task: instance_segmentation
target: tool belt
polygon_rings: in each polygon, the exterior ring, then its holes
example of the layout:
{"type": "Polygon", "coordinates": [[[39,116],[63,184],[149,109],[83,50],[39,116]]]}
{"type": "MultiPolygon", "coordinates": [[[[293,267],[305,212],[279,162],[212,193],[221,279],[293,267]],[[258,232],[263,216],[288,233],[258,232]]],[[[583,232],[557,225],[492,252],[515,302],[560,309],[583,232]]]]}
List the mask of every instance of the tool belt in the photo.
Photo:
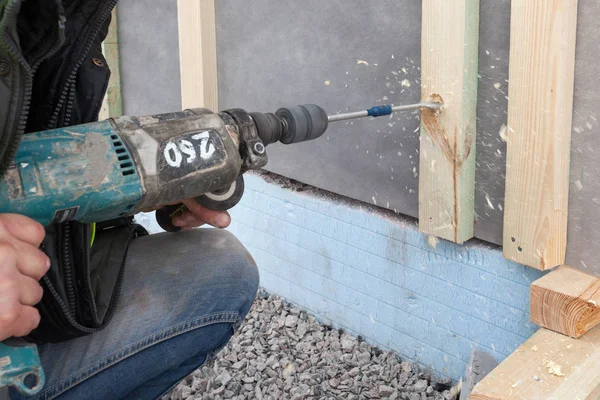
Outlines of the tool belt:
{"type": "Polygon", "coordinates": [[[103,329],[111,320],[118,306],[128,248],[133,239],[149,234],[142,226],[133,223],[133,218],[125,218],[98,224],[95,228],[91,225],[72,222],[51,225],[46,228],[46,237],[41,248],[50,258],[52,266],[41,282],[44,292],[42,301],[36,306],[41,314],[41,324],[29,335],[28,339],[37,343],[56,343],[80,337],[103,329]]]}

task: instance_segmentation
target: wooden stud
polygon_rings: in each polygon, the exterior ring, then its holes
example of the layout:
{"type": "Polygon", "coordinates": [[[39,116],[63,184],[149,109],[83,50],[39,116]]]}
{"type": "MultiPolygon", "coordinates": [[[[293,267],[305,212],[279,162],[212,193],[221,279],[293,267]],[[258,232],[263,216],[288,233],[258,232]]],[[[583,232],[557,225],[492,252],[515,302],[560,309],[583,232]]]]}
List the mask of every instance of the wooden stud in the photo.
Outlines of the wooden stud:
{"type": "Polygon", "coordinates": [[[111,22],[107,36],[102,45],[103,54],[111,71],[111,74],[106,94],[102,106],[99,117],[100,120],[122,116],[122,100],[120,70],[119,43],[118,36],[117,8],[115,7],[112,12],[111,22]]]}
{"type": "Polygon", "coordinates": [[[564,266],[556,269],[533,283],[530,289],[531,296],[530,307],[531,321],[543,327],[578,339],[600,322],[600,279],[586,274],[573,268],[564,266]]]}
{"type": "Polygon", "coordinates": [[[478,67],[479,0],[423,0],[422,55],[422,101],[435,100],[445,103],[443,110],[437,112],[423,108],[421,115],[421,132],[419,186],[419,225],[421,230],[432,235],[456,242],[461,243],[473,237],[474,223],[474,203],[476,132],[477,79],[478,67]]]}
{"type": "Polygon", "coordinates": [[[202,107],[218,112],[217,58],[216,45],[215,0],[178,0],[179,40],[181,80],[182,104],[183,109],[202,107]]]}
{"type": "Polygon", "coordinates": [[[543,271],[564,264],[566,249],[569,185],[570,149],[572,122],[577,11],[578,0],[512,0],[511,38],[507,144],[507,167],[504,224],[504,256],[508,259],[543,271]]]}
{"type": "Polygon", "coordinates": [[[593,400],[600,399],[600,329],[596,328],[580,339],[574,339],[546,329],[541,329],[481,381],[471,392],[469,400],[541,400],[593,400]]]}

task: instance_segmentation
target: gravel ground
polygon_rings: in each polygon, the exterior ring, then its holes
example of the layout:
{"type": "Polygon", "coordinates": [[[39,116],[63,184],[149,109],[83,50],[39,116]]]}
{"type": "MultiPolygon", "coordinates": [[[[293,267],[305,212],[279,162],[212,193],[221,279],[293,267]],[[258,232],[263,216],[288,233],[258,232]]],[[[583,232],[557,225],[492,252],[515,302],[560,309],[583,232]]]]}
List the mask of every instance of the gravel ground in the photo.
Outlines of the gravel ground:
{"type": "Polygon", "coordinates": [[[457,388],[452,388],[450,380],[434,381],[429,373],[419,371],[416,366],[402,360],[395,354],[369,345],[358,338],[338,330],[319,324],[315,319],[276,296],[268,294],[261,290],[241,329],[221,352],[214,361],[200,368],[182,382],[166,399],[176,400],[187,399],[250,399],[265,400],[288,399],[393,399],[416,400],[455,400],[457,388]]]}

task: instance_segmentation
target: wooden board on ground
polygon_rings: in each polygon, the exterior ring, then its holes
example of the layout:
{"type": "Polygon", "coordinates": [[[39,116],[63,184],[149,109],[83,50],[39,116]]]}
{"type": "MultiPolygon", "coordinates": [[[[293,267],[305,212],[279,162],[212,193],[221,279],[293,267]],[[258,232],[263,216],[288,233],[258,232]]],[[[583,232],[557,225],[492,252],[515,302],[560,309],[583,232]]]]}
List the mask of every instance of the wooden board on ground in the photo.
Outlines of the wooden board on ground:
{"type": "Polygon", "coordinates": [[[180,59],[182,104],[184,109],[191,108],[204,107],[216,112],[218,108],[217,64],[216,47],[215,5],[213,0],[178,0],[179,37],[180,59]]]}
{"type": "Polygon", "coordinates": [[[459,0],[450,2],[443,0],[423,0],[422,31],[422,101],[442,99],[445,108],[440,112],[423,109],[421,115],[420,165],[419,176],[419,225],[421,230],[432,235],[460,243],[472,238],[474,230],[474,204],[477,90],[479,15],[479,0],[459,0]]]}
{"type": "Polygon", "coordinates": [[[506,132],[507,150],[507,166],[503,243],[505,258],[542,270],[550,269],[565,263],[569,189],[570,147],[572,126],[577,12],[578,0],[550,0],[546,1],[512,0],[510,69],[509,78],[508,128],[506,132]]]}
{"type": "Polygon", "coordinates": [[[594,400],[600,398],[600,338],[600,329],[595,328],[580,339],[574,339],[546,329],[541,329],[522,345],[474,388],[469,400],[594,400]]]}
{"type": "Polygon", "coordinates": [[[530,289],[531,294],[530,307],[531,321],[536,324],[548,329],[573,337],[577,338],[582,336],[600,322],[600,279],[569,267],[564,266],[556,269],[533,283],[530,289]]]}

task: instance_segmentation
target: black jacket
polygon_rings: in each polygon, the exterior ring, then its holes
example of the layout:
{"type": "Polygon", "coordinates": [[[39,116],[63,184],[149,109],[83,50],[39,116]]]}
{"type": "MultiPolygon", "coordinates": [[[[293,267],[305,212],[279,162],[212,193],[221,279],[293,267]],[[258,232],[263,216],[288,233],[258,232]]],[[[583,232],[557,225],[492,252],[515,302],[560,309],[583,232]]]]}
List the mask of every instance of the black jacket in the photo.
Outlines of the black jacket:
{"type": "MultiPolygon", "coordinates": [[[[0,138],[0,170],[2,174],[11,162],[22,134],[96,121],[111,74],[101,50],[101,44],[107,34],[112,10],[117,0],[0,0],[0,97],[0,122],[2,126],[0,138]],[[102,60],[104,67],[92,62],[93,57],[102,60]]],[[[146,234],[145,230],[128,219],[98,224],[94,245],[90,246],[90,226],[73,222],[49,225],[42,248],[52,259],[52,267],[42,281],[44,296],[38,307],[43,320],[30,338],[39,342],[57,342],[84,335],[102,329],[110,321],[118,300],[119,291],[128,244],[135,237],[146,234]]]]}

